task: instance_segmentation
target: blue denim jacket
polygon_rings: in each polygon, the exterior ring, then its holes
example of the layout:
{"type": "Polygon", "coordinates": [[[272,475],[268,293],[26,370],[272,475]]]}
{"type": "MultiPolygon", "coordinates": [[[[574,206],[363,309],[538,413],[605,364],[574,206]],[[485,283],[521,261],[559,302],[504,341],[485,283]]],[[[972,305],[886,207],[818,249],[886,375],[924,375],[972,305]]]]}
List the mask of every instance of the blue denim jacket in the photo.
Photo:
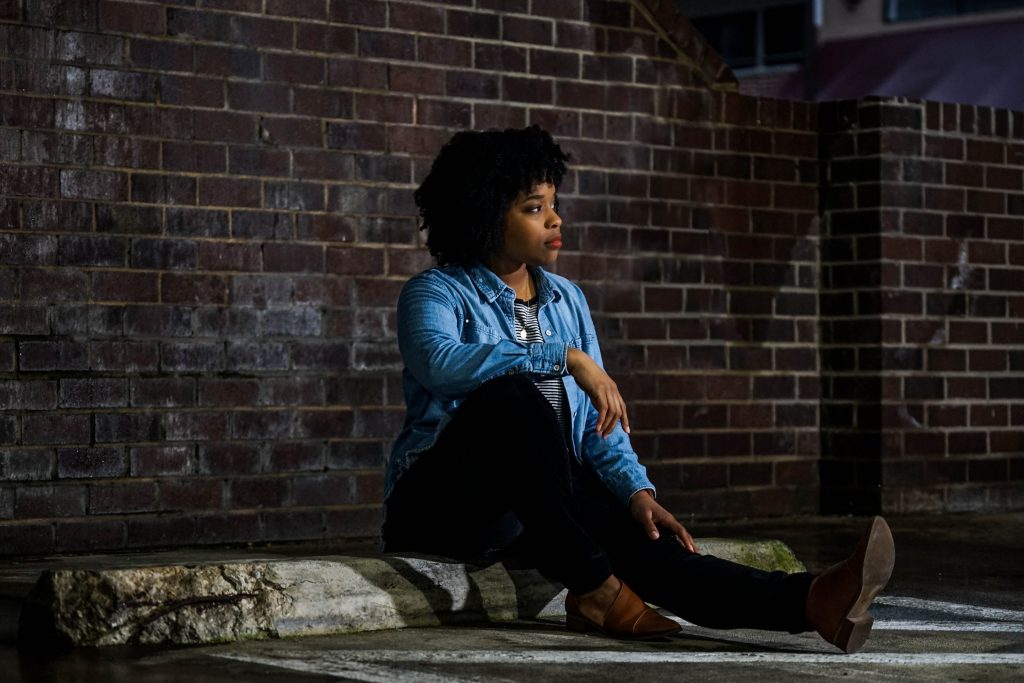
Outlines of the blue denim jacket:
{"type": "Polygon", "coordinates": [[[598,414],[589,398],[565,369],[568,347],[580,348],[603,367],[597,336],[585,298],[580,288],[566,278],[531,267],[539,298],[538,320],[546,339],[544,343],[526,343],[514,339],[514,291],[489,269],[480,264],[470,267],[432,268],[411,278],[403,288],[398,301],[398,343],[404,363],[403,386],[407,410],[404,427],[396,441],[388,465],[384,491],[386,499],[401,474],[410,467],[420,453],[432,446],[462,400],[483,383],[502,374],[527,373],[561,376],[571,412],[573,450],[578,459],[592,468],[604,483],[625,504],[636,491],[653,488],[620,423],[606,439],[594,432],[598,414]]]}

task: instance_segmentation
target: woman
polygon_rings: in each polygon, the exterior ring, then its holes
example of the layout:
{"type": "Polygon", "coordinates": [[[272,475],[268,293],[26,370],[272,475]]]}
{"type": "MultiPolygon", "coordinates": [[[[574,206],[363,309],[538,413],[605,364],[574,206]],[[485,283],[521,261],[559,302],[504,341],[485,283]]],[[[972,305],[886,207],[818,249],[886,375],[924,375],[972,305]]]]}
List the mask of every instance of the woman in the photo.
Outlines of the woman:
{"type": "Polygon", "coordinates": [[[414,551],[479,562],[520,557],[567,587],[567,625],[573,630],[593,630],[621,638],[653,638],[676,632],[680,626],[643,604],[650,601],[694,623],[713,628],[747,627],[798,632],[814,629],[846,652],[859,650],[871,628],[867,607],[888,580],[893,562],[892,538],[884,521],[877,517],[852,556],[819,576],[764,572],[699,553],[688,531],[655,500],[655,489],[630,445],[628,411],[615,383],[604,370],[596,333],[584,295],[577,285],[546,270],[556,262],[562,243],[562,221],[557,212],[557,192],[569,159],[547,133],[536,126],[522,130],[457,133],[442,149],[415,195],[430,251],[440,266],[413,277],[404,287],[398,303],[398,330],[407,418],[389,461],[383,534],[386,551],[414,551]]]}

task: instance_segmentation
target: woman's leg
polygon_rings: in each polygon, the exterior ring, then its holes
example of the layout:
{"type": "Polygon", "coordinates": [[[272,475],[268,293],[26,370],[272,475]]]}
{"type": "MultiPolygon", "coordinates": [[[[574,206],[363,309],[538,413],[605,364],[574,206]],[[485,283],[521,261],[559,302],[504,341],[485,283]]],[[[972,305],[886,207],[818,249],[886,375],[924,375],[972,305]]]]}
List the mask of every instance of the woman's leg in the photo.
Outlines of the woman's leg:
{"type": "Polygon", "coordinates": [[[530,533],[533,545],[547,572],[577,594],[592,591],[608,579],[612,571],[606,555],[585,531],[572,490],[571,461],[555,412],[527,375],[512,375],[489,381],[470,395],[457,410],[433,447],[425,453],[400,477],[386,503],[386,518],[383,533],[386,551],[415,551],[463,559],[477,559],[486,553],[496,527],[510,512],[530,533]]]}
{"type": "Polygon", "coordinates": [[[589,470],[576,466],[574,473],[576,495],[590,535],[606,550],[615,574],[646,601],[656,604],[695,624],[711,628],[751,628],[797,632],[813,630],[805,614],[808,591],[814,576],[807,573],[766,572],[712,556],[691,553],[663,528],[657,541],[650,540],[623,504],[613,497],[589,470]]]}

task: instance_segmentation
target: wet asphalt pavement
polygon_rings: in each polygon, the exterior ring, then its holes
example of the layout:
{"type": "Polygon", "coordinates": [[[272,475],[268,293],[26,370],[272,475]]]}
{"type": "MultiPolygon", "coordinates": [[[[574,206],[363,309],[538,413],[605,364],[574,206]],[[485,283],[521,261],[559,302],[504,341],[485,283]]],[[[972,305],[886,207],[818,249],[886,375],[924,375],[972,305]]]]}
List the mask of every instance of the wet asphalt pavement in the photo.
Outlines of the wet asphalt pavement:
{"type": "MultiPolygon", "coordinates": [[[[889,518],[897,546],[897,567],[890,585],[875,605],[875,630],[862,652],[845,657],[813,634],[790,635],[741,630],[712,631],[687,624],[679,635],[656,642],[626,643],[569,633],[558,621],[522,622],[481,627],[446,627],[172,649],[128,647],[67,651],[19,651],[11,640],[13,615],[7,610],[0,619],[0,682],[27,681],[186,681],[193,683],[240,681],[532,681],[659,681],[716,679],[730,681],[880,680],[885,678],[912,681],[1024,681],[1024,513],[1012,514],[889,518]]],[[[845,518],[812,518],[721,524],[689,524],[695,536],[774,538],[786,542],[810,570],[819,570],[846,555],[856,542],[865,521],[845,518]]]]}

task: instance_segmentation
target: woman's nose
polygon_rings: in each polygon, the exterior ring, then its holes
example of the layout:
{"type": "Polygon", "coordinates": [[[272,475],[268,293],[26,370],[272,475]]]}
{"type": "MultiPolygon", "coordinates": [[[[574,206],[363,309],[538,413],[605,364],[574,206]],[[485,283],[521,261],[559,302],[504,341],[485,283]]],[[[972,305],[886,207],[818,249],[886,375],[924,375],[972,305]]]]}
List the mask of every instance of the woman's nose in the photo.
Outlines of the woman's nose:
{"type": "Polygon", "coordinates": [[[547,228],[553,228],[561,225],[562,222],[560,217],[557,212],[552,208],[549,213],[547,224],[547,228]]]}

